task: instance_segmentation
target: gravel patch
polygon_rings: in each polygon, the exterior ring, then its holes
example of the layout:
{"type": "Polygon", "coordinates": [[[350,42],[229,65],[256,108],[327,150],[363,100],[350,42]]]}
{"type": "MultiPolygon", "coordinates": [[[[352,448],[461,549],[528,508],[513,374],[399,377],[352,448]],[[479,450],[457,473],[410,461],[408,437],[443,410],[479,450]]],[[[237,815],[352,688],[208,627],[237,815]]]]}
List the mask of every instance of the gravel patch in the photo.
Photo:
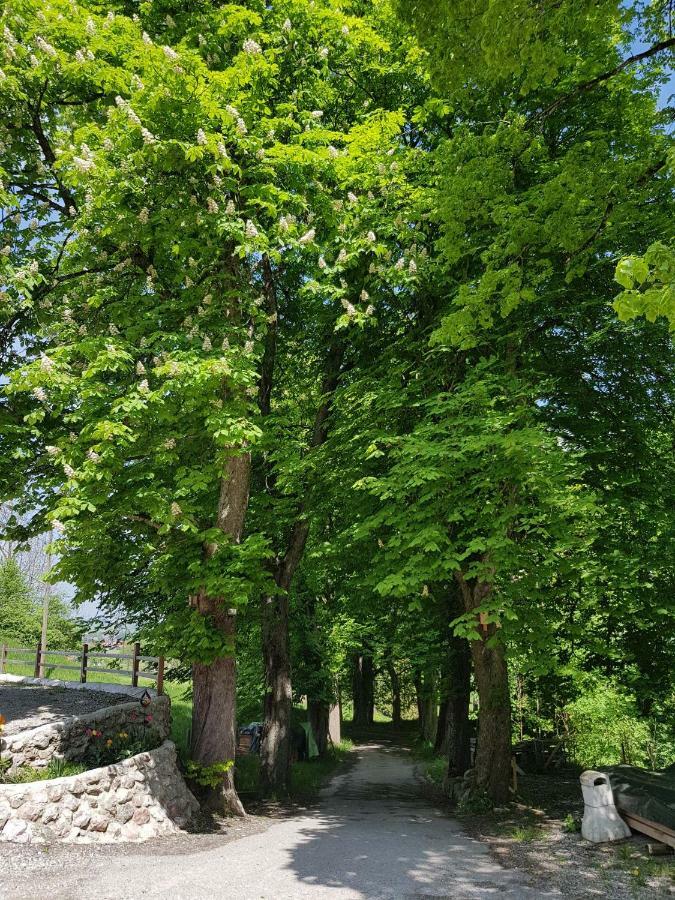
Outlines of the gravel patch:
{"type": "Polygon", "coordinates": [[[82,691],[56,687],[46,687],[34,685],[16,685],[0,684],[0,713],[5,717],[6,723],[3,733],[6,736],[53,722],[90,713],[102,708],[130,702],[129,695],[92,690],[82,691]]]}
{"type": "Polygon", "coordinates": [[[637,834],[626,840],[612,844],[593,844],[583,839],[578,832],[566,830],[573,821],[578,825],[583,814],[583,803],[577,775],[573,772],[546,776],[526,775],[519,784],[520,801],[487,816],[460,816],[461,825],[475,837],[488,844],[493,857],[506,868],[525,871],[543,888],[556,890],[565,900],[585,900],[596,896],[613,900],[640,900],[675,897],[675,856],[649,857],[646,846],[650,838],[637,834]]]}

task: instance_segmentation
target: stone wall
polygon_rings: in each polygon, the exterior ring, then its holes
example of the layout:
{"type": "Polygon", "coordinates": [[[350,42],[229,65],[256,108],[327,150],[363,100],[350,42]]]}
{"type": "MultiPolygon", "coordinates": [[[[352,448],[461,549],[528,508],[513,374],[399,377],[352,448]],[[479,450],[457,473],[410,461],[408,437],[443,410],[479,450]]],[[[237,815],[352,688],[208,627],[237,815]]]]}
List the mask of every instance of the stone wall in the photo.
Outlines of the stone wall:
{"type": "Polygon", "coordinates": [[[197,802],[186,786],[176,764],[176,751],[173,743],[166,741],[159,748],[133,757],[120,763],[88,771],[79,775],[26,784],[0,785],[0,840],[27,843],[43,843],[55,840],[78,843],[128,841],[140,841],[152,837],[175,833],[187,825],[198,809],[197,802]]]}
{"type": "Polygon", "coordinates": [[[166,695],[153,697],[149,705],[144,708],[137,700],[100,709],[84,715],[72,717],[23,731],[0,740],[0,748],[3,758],[12,758],[12,767],[26,764],[35,767],[45,767],[54,756],[76,762],[82,759],[92,738],[88,732],[94,729],[103,733],[101,737],[94,740],[104,741],[109,737],[113,738],[121,731],[127,731],[135,725],[141,725],[149,718],[149,724],[157,730],[162,740],[170,735],[170,700],[166,695]]]}

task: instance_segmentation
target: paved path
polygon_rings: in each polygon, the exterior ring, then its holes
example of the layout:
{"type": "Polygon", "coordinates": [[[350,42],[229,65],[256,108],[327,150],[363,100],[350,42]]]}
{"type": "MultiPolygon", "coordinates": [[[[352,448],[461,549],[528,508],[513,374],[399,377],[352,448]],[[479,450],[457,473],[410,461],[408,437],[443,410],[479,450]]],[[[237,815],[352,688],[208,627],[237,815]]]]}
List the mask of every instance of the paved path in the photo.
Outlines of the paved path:
{"type": "Polygon", "coordinates": [[[560,896],[531,887],[523,874],[501,868],[491,857],[485,845],[468,837],[457,823],[421,797],[412,762],[402,753],[374,744],[359,746],[356,763],[345,773],[335,778],[313,811],[277,822],[265,831],[233,842],[186,854],[148,853],[125,855],[121,846],[99,856],[87,853],[86,865],[68,865],[59,847],[59,871],[29,873],[24,890],[3,894],[7,898],[39,897],[43,900],[136,900],[140,898],[168,898],[172,900],[214,900],[233,898],[276,900],[331,900],[451,898],[457,900],[480,898],[536,898],[560,896]]]}

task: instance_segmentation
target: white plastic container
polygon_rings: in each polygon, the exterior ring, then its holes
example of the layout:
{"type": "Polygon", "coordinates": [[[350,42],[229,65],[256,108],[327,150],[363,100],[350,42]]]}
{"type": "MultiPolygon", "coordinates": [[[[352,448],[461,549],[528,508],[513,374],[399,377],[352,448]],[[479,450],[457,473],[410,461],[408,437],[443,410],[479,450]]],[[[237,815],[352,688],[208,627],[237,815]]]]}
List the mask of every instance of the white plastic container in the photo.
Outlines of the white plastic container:
{"type": "Polygon", "coordinates": [[[619,840],[629,837],[631,833],[629,828],[619,814],[615,806],[612,789],[609,780],[609,776],[604,773],[592,770],[586,770],[580,777],[582,791],[584,802],[584,812],[581,831],[584,838],[595,843],[607,842],[619,840]]]}

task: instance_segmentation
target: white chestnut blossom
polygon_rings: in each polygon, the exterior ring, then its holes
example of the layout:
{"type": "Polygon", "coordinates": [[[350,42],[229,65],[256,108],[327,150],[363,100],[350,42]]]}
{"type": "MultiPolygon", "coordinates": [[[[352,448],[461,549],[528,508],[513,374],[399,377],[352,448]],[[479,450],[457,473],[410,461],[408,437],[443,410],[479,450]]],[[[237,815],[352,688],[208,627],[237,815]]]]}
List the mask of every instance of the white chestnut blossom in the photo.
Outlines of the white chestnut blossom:
{"type": "Polygon", "coordinates": [[[397,270],[401,270],[404,268],[405,264],[405,259],[402,257],[400,257],[395,264],[394,268],[397,270]]]}
{"type": "Polygon", "coordinates": [[[135,371],[138,376],[146,374],[146,369],[142,361],[139,360],[136,365],[135,371]]]}
{"type": "Polygon", "coordinates": [[[182,515],[182,510],[179,504],[174,501],[171,505],[171,516],[178,517],[182,515]]]}
{"type": "Polygon", "coordinates": [[[282,26],[282,29],[286,32],[290,32],[292,29],[292,24],[290,19],[286,18],[282,26]]]}
{"type": "Polygon", "coordinates": [[[225,211],[227,215],[234,215],[236,212],[234,201],[231,198],[227,203],[225,211]]]}
{"type": "Polygon", "coordinates": [[[299,243],[304,244],[310,243],[314,241],[316,233],[315,229],[312,228],[299,238],[299,243]]]}
{"type": "Polygon", "coordinates": [[[369,295],[365,289],[363,289],[360,294],[360,299],[363,303],[369,299],[369,295]]]}
{"type": "Polygon", "coordinates": [[[238,118],[236,123],[236,127],[239,134],[243,135],[247,134],[248,130],[246,124],[242,118],[238,118]]]}
{"type": "Polygon", "coordinates": [[[229,154],[225,145],[222,141],[217,144],[217,148],[220,155],[225,159],[229,158],[229,154]]]}
{"type": "Polygon", "coordinates": [[[84,54],[82,50],[78,49],[75,53],[75,58],[78,63],[83,64],[87,61],[84,54]]]}
{"type": "Polygon", "coordinates": [[[11,247],[10,245],[6,245],[0,250],[0,254],[6,257],[10,255],[11,253],[11,247]]]}
{"type": "Polygon", "coordinates": [[[95,34],[96,30],[96,25],[92,18],[88,18],[86,24],[85,29],[87,34],[91,36],[95,34]]]}
{"type": "Polygon", "coordinates": [[[68,464],[64,464],[63,469],[64,473],[66,477],[71,478],[75,477],[76,473],[74,469],[68,464]]]}
{"type": "Polygon", "coordinates": [[[375,313],[375,309],[373,305],[369,304],[366,309],[365,312],[367,316],[371,316],[375,313]]]}
{"type": "Polygon", "coordinates": [[[56,531],[60,533],[65,533],[65,526],[61,521],[57,519],[52,519],[52,528],[56,531]]]}
{"type": "Polygon", "coordinates": [[[83,337],[87,335],[88,331],[87,326],[83,324],[79,326],[78,330],[78,334],[83,337]]]}
{"type": "Polygon", "coordinates": [[[42,387],[37,387],[32,390],[33,395],[38,401],[42,403],[46,402],[47,398],[46,393],[42,387]]]}
{"type": "Polygon", "coordinates": [[[207,138],[206,134],[203,129],[200,128],[197,133],[196,139],[198,144],[204,146],[207,142],[207,138]]]}
{"type": "Polygon", "coordinates": [[[320,256],[319,260],[318,261],[318,265],[321,270],[325,269],[327,265],[325,260],[323,256],[320,256]]]}
{"type": "Polygon", "coordinates": [[[212,349],[212,344],[210,338],[207,336],[205,336],[202,345],[202,349],[206,352],[210,352],[212,349]]]}
{"type": "Polygon", "coordinates": [[[167,45],[163,45],[162,50],[167,58],[172,61],[177,61],[179,58],[179,54],[167,45]]]}
{"type": "Polygon", "coordinates": [[[324,113],[323,114],[323,110],[313,110],[311,113],[311,117],[314,119],[318,120],[322,118],[324,113]]]}
{"type": "Polygon", "coordinates": [[[92,449],[87,450],[87,457],[91,462],[96,463],[100,462],[100,457],[98,453],[92,449]]]}
{"type": "Polygon", "coordinates": [[[329,53],[329,49],[326,47],[322,47],[319,51],[319,55],[322,59],[326,59],[328,57],[329,53]]]}
{"type": "Polygon", "coordinates": [[[258,55],[262,53],[262,49],[260,45],[254,40],[250,38],[244,41],[243,48],[244,52],[250,55],[258,55]]]}
{"type": "Polygon", "coordinates": [[[217,202],[213,198],[209,197],[207,200],[207,209],[209,213],[214,214],[219,211],[219,207],[217,202]]]}
{"type": "Polygon", "coordinates": [[[142,35],[142,39],[145,44],[149,46],[153,44],[153,42],[149,35],[148,36],[147,32],[143,31],[142,35]]]}
{"type": "Polygon", "coordinates": [[[258,231],[256,227],[250,219],[246,221],[245,232],[246,236],[253,238],[258,236],[258,231]]]}
{"type": "Polygon", "coordinates": [[[338,255],[337,260],[338,263],[344,263],[347,259],[347,254],[345,248],[341,248],[341,249],[338,255]]]}
{"type": "Polygon", "coordinates": [[[112,323],[111,322],[108,329],[109,333],[111,336],[115,336],[119,334],[119,331],[117,327],[112,323]]]}
{"type": "Polygon", "coordinates": [[[352,192],[350,191],[347,196],[349,201],[353,203],[355,203],[358,201],[358,197],[352,192]]]}
{"type": "Polygon", "coordinates": [[[415,273],[417,270],[417,265],[414,259],[411,259],[409,263],[408,269],[410,273],[415,273]]]}
{"type": "Polygon", "coordinates": [[[349,317],[353,317],[357,313],[356,309],[352,303],[345,299],[342,299],[341,302],[346,312],[349,317]]]}
{"type": "Polygon", "coordinates": [[[163,446],[165,449],[170,450],[174,449],[176,446],[176,442],[174,438],[168,438],[168,439],[164,441],[163,446]]]}
{"type": "Polygon", "coordinates": [[[332,145],[329,145],[327,149],[328,149],[328,151],[329,157],[333,158],[333,159],[338,157],[339,156],[339,152],[337,148],[332,145]]]}
{"type": "Polygon", "coordinates": [[[138,386],[138,390],[142,393],[149,393],[149,384],[147,379],[143,379],[139,384],[138,386]]]}
{"type": "Polygon", "coordinates": [[[347,35],[349,32],[349,28],[347,25],[343,25],[341,29],[341,31],[343,35],[347,35]]]}
{"type": "Polygon", "coordinates": [[[368,241],[372,243],[376,241],[376,236],[375,234],[372,230],[368,231],[368,232],[366,236],[368,241]]]}
{"type": "Polygon", "coordinates": [[[52,359],[43,353],[42,353],[40,357],[40,367],[42,371],[49,372],[54,369],[54,363],[52,359]]]}
{"type": "Polygon", "coordinates": [[[148,224],[149,218],[149,210],[147,207],[143,207],[138,215],[138,219],[143,225],[148,224]]]}
{"type": "Polygon", "coordinates": [[[59,451],[58,447],[51,445],[47,445],[46,450],[47,454],[51,457],[58,455],[59,451]]]}
{"type": "Polygon", "coordinates": [[[48,55],[52,57],[57,57],[57,52],[55,48],[40,36],[36,36],[36,43],[38,48],[48,55]]]}

